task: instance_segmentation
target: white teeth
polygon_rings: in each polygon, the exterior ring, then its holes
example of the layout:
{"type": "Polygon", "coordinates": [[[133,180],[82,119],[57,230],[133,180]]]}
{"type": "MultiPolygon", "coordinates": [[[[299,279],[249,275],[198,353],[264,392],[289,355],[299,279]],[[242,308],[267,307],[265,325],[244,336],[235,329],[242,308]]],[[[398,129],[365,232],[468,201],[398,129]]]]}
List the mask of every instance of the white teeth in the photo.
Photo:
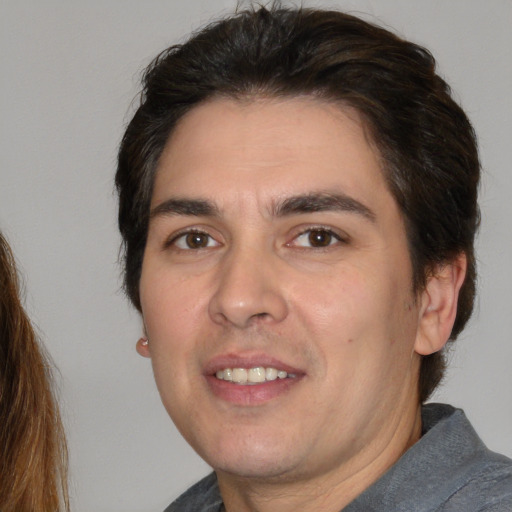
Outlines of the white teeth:
{"type": "Polygon", "coordinates": [[[274,368],[267,368],[265,373],[265,377],[267,381],[272,381],[276,379],[278,375],[278,371],[274,368]]]}
{"type": "Polygon", "coordinates": [[[255,367],[250,369],[240,368],[227,368],[216,372],[216,377],[221,380],[230,381],[239,384],[251,384],[262,383],[268,381],[273,381],[277,379],[293,378],[296,376],[285,371],[270,367],[266,368],[262,367],[255,367]]]}
{"type": "Polygon", "coordinates": [[[260,383],[265,381],[265,368],[261,367],[257,367],[255,368],[251,368],[248,372],[248,381],[251,382],[256,383],[260,383]]]}
{"type": "Polygon", "coordinates": [[[248,373],[246,369],[240,368],[234,368],[232,371],[232,381],[236,383],[240,383],[242,384],[247,382],[248,378],[248,373]]]}

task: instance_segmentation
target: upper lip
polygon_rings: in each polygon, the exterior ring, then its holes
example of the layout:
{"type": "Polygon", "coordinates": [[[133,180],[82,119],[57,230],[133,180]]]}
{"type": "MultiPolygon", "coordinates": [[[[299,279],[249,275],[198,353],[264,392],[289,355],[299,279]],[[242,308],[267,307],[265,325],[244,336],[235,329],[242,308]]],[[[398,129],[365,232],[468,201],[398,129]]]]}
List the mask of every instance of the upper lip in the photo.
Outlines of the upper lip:
{"type": "Polygon", "coordinates": [[[276,369],[285,371],[290,374],[303,375],[304,371],[285,363],[277,358],[264,354],[246,354],[226,353],[214,357],[207,362],[203,369],[205,375],[213,375],[217,372],[229,368],[245,368],[247,369],[259,367],[271,367],[276,369]]]}

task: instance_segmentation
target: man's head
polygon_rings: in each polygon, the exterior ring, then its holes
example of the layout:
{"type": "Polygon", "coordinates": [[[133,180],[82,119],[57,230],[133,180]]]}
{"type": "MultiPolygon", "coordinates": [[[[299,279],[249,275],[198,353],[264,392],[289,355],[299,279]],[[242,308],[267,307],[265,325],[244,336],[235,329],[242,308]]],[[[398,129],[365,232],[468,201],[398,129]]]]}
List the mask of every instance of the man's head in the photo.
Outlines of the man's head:
{"type": "MultiPolygon", "coordinates": [[[[433,59],[427,51],[365,22],[338,12],[262,8],[255,11],[246,11],[207,27],[183,45],[172,47],[155,59],[146,72],[141,104],[127,130],[121,146],[116,181],[120,196],[119,223],[125,246],[125,282],[128,295],[137,308],[141,309],[139,286],[150,218],[150,210],[157,167],[167,142],[184,115],[208,101],[224,98],[249,103],[264,99],[311,98],[357,112],[370,145],[376,149],[385,181],[400,211],[405,227],[412,268],[411,292],[418,296],[433,273],[464,253],[467,264],[466,277],[459,294],[459,305],[451,336],[454,340],[471,315],[475,288],[475,263],[473,243],[479,219],[476,200],[479,177],[479,162],[472,128],[463,112],[451,98],[448,86],[435,72],[433,59]]],[[[426,400],[442,376],[444,363],[441,353],[437,352],[422,358],[419,387],[420,401],[426,400]]]]}

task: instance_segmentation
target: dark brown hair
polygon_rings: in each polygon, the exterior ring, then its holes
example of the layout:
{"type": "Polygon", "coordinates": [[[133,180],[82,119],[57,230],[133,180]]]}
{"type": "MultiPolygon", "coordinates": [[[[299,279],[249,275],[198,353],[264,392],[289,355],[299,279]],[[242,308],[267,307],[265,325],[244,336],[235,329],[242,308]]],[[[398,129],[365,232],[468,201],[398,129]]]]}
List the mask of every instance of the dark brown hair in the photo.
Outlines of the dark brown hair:
{"type": "Polygon", "coordinates": [[[50,365],[39,344],[33,328],[20,302],[19,283],[13,256],[6,241],[0,233],[0,511],[5,512],[41,512],[69,510],[67,487],[67,455],[66,444],[59,412],[51,388],[50,365]]]}
{"type": "MultiPolygon", "coordinates": [[[[164,146],[179,119],[194,106],[213,97],[249,98],[255,96],[280,97],[308,95],[357,109],[382,158],[384,175],[405,219],[413,269],[414,291],[419,292],[434,269],[464,252],[468,263],[466,279],[460,292],[458,313],[450,340],[454,340],[471,316],[475,292],[474,238],[479,222],[477,196],[480,168],[474,131],[465,114],[452,98],[447,83],[436,74],[434,58],[427,50],[363,20],[337,11],[274,7],[242,11],[206,27],[182,45],[173,46],[161,53],[145,71],[140,105],[126,131],[120,147],[116,183],[119,195],[119,226],[124,241],[125,289],[133,304],[140,310],[139,281],[149,219],[149,208],[155,171],[164,146]]],[[[420,401],[425,401],[441,380],[445,364],[442,352],[423,357],[419,387],[420,401]]]]}

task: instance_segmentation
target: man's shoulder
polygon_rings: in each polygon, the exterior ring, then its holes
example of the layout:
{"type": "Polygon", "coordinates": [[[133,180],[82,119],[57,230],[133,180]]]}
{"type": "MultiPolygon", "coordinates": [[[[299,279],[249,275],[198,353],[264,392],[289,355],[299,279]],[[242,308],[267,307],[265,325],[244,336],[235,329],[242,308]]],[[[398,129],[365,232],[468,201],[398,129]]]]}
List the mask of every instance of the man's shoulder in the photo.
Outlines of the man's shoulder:
{"type": "Polygon", "coordinates": [[[422,451],[424,456],[430,458],[430,469],[437,473],[426,478],[424,482],[434,484],[431,490],[438,489],[445,497],[442,506],[435,510],[444,512],[467,511],[512,512],[512,459],[489,450],[479,437],[466,417],[463,411],[444,404],[431,404],[423,408],[423,419],[425,427],[425,445],[418,444],[418,452],[422,451]]]}
{"type": "Polygon", "coordinates": [[[488,449],[476,433],[462,410],[443,404],[429,404],[423,407],[422,414],[423,431],[421,439],[414,445],[376,482],[345,508],[346,512],[380,512],[384,511],[407,512],[414,510],[420,512],[512,512],[512,460],[488,449]]]}
{"type": "Polygon", "coordinates": [[[455,490],[440,510],[440,512],[453,512],[462,510],[484,512],[512,512],[512,460],[502,455],[488,451],[480,456],[480,460],[476,463],[473,475],[460,487],[455,490]]]}
{"type": "Polygon", "coordinates": [[[207,476],[192,486],[170,505],[163,512],[218,512],[222,501],[218,487],[215,472],[207,476]]]}

